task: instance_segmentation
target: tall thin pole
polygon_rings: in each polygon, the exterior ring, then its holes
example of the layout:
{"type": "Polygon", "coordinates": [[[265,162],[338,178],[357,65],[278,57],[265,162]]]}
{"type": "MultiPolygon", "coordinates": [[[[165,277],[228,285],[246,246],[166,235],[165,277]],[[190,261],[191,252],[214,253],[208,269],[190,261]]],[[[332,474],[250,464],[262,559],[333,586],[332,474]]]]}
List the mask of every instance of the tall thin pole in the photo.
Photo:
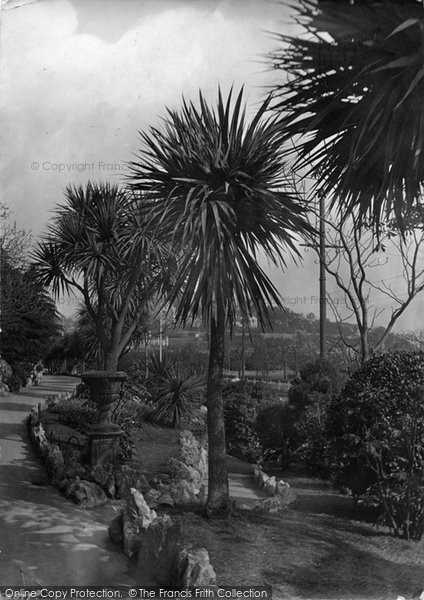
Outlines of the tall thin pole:
{"type": "Polygon", "coordinates": [[[326,247],[325,226],[325,197],[321,192],[320,197],[319,215],[320,227],[319,246],[320,268],[319,286],[320,290],[319,297],[320,295],[320,358],[323,360],[326,356],[326,281],[325,258],[326,247]]]}
{"type": "Polygon", "coordinates": [[[163,325],[162,311],[160,314],[160,321],[159,326],[160,324],[159,339],[159,355],[160,361],[162,361],[163,351],[163,337],[162,333],[163,325]]]}
{"type": "Polygon", "coordinates": [[[242,336],[241,357],[241,380],[244,380],[245,376],[245,325],[244,318],[242,318],[242,336]]]}

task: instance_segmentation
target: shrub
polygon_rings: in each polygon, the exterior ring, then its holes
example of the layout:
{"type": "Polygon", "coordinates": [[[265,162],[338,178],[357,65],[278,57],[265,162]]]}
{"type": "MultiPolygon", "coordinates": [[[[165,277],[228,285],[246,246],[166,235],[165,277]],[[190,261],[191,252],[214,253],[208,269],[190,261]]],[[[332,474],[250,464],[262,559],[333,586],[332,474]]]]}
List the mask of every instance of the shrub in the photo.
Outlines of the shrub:
{"type": "Polygon", "coordinates": [[[12,369],[8,363],[3,359],[0,358],[0,376],[5,380],[6,380],[11,377],[12,373],[12,369]]]}
{"type": "Polygon", "coordinates": [[[32,367],[31,363],[27,362],[16,362],[11,364],[12,370],[12,374],[7,380],[7,384],[11,392],[19,392],[21,388],[26,386],[28,378],[29,378],[32,372],[32,367]]]}
{"type": "Polygon", "coordinates": [[[59,423],[65,425],[83,433],[87,433],[87,428],[98,421],[98,412],[95,406],[93,406],[91,402],[86,399],[74,398],[69,398],[71,399],[64,400],[55,405],[51,410],[57,414],[59,423]]]}
{"type": "Polygon", "coordinates": [[[193,408],[200,404],[203,399],[205,384],[204,376],[190,369],[185,369],[175,362],[170,353],[165,352],[161,357],[157,351],[151,355],[149,360],[147,386],[151,399],[152,406],[150,416],[150,421],[169,427],[178,427],[183,419],[189,419],[193,413],[193,408]]]}
{"type": "Polygon", "coordinates": [[[262,407],[258,412],[256,426],[256,432],[260,443],[263,449],[263,453],[264,459],[271,460],[281,459],[283,454],[284,436],[284,429],[287,417],[287,407],[280,403],[262,407]]]}
{"type": "Polygon", "coordinates": [[[328,476],[327,457],[327,440],[325,427],[328,407],[334,394],[339,393],[346,376],[333,362],[319,359],[303,366],[300,371],[300,379],[295,380],[289,391],[288,402],[284,418],[283,437],[289,456],[301,461],[308,469],[321,476],[328,476]]]}
{"type": "Polygon", "coordinates": [[[246,381],[232,382],[225,385],[223,391],[227,448],[229,453],[239,458],[252,462],[260,462],[263,458],[263,449],[256,430],[258,413],[261,408],[275,401],[276,395],[270,387],[262,383],[254,383],[246,381]]]}
{"type": "Polygon", "coordinates": [[[189,418],[192,414],[192,409],[195,404],[196,396],[199,398],[204,389],[204,377],[184,371],[177,367],[174,367],[167,370],[161,377],[156,380],[155,399],[155,406],[151,414],[150,419],[154,422],[170,427],[175,427],[179,426],[183,418],[189,418]]]}
{"type": "Polygon", "coordinates": [[[350,378],[338,398],[334,399],[328,411],[327,432],[330,442],[330,467],[335,483],[348,487],[370,505],[377,506],[381,518],[395,535],[419,541],[424,530],[424,352],[397,352],[374,357],[350,378]]]}

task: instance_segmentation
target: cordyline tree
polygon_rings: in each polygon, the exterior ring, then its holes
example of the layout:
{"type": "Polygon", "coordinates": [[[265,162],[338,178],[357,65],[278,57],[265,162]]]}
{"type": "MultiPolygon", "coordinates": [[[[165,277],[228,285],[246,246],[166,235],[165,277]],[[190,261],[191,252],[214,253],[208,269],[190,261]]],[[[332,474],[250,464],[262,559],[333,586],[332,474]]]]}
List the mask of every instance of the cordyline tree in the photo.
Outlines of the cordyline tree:
{"type": "Polygon", "coordinates": [[[156,298],[166,277],[165,261],[166,249],[151,233],[144,222],[143,199],[127,192],[114,185],[89,183],[84,187],[68,187],[65,194],[66,202],[57,207],[46,234],[34,252],[39,280],[50,286],[56,296],[74,291],[81,294],[87,313],[93,322],[100,349],[99,368],[109,371],[116,371],[119,358],[126,348],[152,300],[156,298]]]}
{"type": "Polygon", "coordinates": [[[422,1],[412,0],[299,0],[295,7],[297,21],[303,25],[306,35],[295,37],[276,34],[281,46],[268,57],[275,68],[281,69],[281,76],[273,88],[276,98],[274,107],[282,116],[282,133],[286,141],[291,143],[296,153],[296,164],[318,180],[317,189],[332,198],[333,205],[337,204],[342,214],[356,214],[359,220],[371,219],[376,229],[388,214],[394,214],[399,228],[403,229],[405,216],[420,203],[424,177],[424,10],[422,1]]]}
{"type": "Polygon", "coordinates": [[[152,128],[141,135],[142,147],[137,158],[131,165],[130,185],[136,190],[149,193],[151,202],[148,221],[155,232],[172,245],[180,257],[174,288],[169,297],[170,305],[175,307],[177,320],[183,324],[199,315],[210,329],[210,348],[207,387],[209,456],[209,482],[207,513],[212,514],[228,511],[230,505],[228,483],[222,391],[222,378],[225,330],[234,326],[237,309],[246,320],[255,312],[263,325],[268,319],[268,306],[280,304],[279,293],[257,262],[258,249],[274,263],[284,264],[285,250],[295,255],[294,232],[301,232],[308,226],[303,217],[303,208],[299,202],[285,191],[279,133],[273,117],[264,118],[269,102],[262,105],[250,123],[246,122],[242,89],[233,104],[231,91],[225,102],[219,90],[217,106],[211,108],[200,91],[198,106],[184,100],[180,111],[168,109],[162,128],[152,128]]]}

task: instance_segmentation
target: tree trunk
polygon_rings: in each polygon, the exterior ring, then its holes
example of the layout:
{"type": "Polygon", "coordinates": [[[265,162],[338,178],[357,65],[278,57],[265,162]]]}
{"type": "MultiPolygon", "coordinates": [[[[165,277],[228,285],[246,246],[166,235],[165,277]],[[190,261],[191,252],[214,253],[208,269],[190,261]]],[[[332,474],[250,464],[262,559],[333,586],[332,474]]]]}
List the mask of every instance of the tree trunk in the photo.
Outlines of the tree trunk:
{"type": "Polygon", "coordinates": [[[363,365],[369,360],[370,356],[370,350],[368,336],[368,332],[366,329],[365,331],[361,331],[361,364],[363,365]]]}
{"type": "Polygon", "coordinates": [[[230,510],[230,505],[226,450],[224,414],[222,392],[222,376],[224,357],[225,316],[222,310],[218,309],[216,318],[212,316],[210,327],[210,349],[207,388],[207,402],[208,450],[208,466],[209,470],[208,483],[207,513],[210,517],[215,514],[228,514],[230,510]]]}
{"type": "Polygon", "coordinates": [[[117,347],[115,348],[110,348],[105,358],[105,370],[111,372],[116,371],[118,370],[119,352],[118,348],[117,347]]]}

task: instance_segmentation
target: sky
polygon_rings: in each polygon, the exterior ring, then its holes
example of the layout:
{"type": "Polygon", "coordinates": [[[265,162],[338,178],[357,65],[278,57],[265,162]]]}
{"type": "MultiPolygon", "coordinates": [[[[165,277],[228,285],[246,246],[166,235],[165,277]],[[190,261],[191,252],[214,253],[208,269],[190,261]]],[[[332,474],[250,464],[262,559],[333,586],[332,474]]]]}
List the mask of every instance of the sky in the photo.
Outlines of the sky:
{"type": "MultiPolygon", "coordinates": [[[[35,238],[42,232],[56,203],[61,203],[65,186],[89,181],[119,181],[125,176],[126,162],[132,159],[139,146],[138,131],[159,123],[167,107],[178,108],[183,96],[194,99],[200,87],[209,101],[216,99],[218,84],[224,91],[244,85],[250,108],[254,108],[265,95],[265,88],[281,76],[264,65],[264,56],[275,47],[275,41],[269,32],[301,33],[291,20],[287,3],[262,0],[86,0],[3,0],[0,46],[0,108],[2,143],[0,171],[2,199],[12,210],[12,217],[20,228],[31,229],[35,238]]],[[[303,261],[298,269],[290,258],[286,270],[270,268],[269,272],[285,300],[285,305],[296,311],[318,314],[318,267],[311,253],[302,248],[303,261]]],[[[424,300],[417,299],[398,327],[405,330],[417,329],[417,316],[424,311],[424,300]]],[[[392,256],[388,263],[379,267],[378,278],[399,276],[399,263],[392,256]]],[[[337,298],[343,299],[335,284],[329,281],[328,290],[337,298]]],[[[69,313],[73,307],[63,305],[62,310],[69,313]]],[[[382,308],[386,300],[376,298],[382,308]]]]}

